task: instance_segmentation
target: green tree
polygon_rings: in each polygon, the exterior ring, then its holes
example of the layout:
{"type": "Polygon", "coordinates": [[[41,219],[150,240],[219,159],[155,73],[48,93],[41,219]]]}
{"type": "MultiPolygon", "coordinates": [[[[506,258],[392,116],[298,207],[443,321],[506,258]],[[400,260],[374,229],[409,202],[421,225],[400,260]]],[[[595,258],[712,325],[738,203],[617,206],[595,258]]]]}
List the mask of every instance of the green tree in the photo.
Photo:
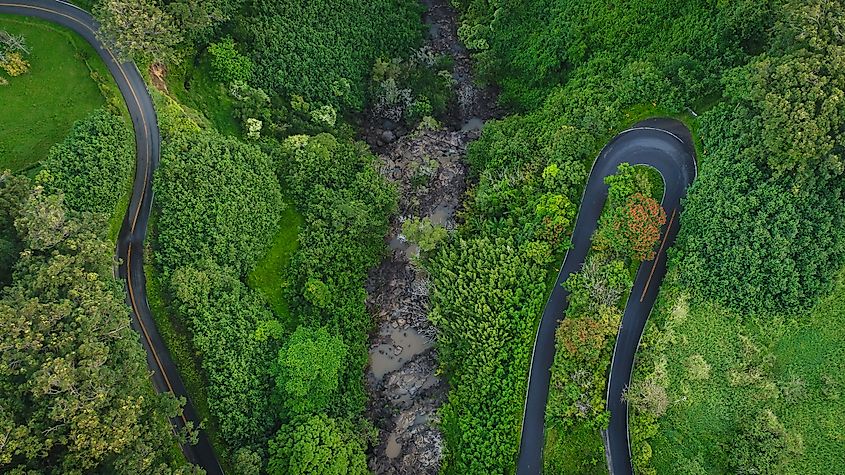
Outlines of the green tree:
{"type": "Polygon", "coordinates": [[[100,24],[98,35],[124,59],[129,59],[134,57],[157,61],[174,61],[178,59],[176,49],[182,38],[171,14],[162,9],[161,3],[157,0],[103,0],[95,5],[93,12],[100,24]]]}
{"type": "Polygon", "coordinates": [[[324,415],[315,415],[297,419],[281,427],[269,444],[270,460],[268,464],[268,474],[276,475],[364,475],[369,473],[365,454],[366,444],[356,435],[348,422],[330,418],[324,415]]]}
{"type": "Polygon", "coordinates": [[[740,426],[728,449],[728,462],[731,470],[738,474],[771,474],[780,472],[788,453],[787,434],[783,425],[771,410],[763,410],[757,416],[741,422],[740,426]]]}
{"type": "Polygon", "coordinates": [[[161,165],[157,171],[155,184],[156,200],[161,212],[158,224],[158,261],[167,272],[210,256],[221,266],[234,268],[241,274],[247,273],[264,253],[275,232],[284,206],[278,181],[272,172],[269,158],[257,148],[230,137],[224,137],[211,132],[177,134],[163,149],[161,165]]]}
{"type": "Polygon", "coordinates": [[[17,260],[18,254],[22,249],[22,245],[14,224],[19,215],[24,202],[30,193],[31,183],[27,178],[13,175],[9,171],[0,172],[0,289],[11,282],[13,265],[17,260]]]}
{"type": "Polygon", "coordinates": [[[193,346],[200,357],[203,372],[208,382],[208,409],[218,418],[221,434],[232,450],[263,442],[263,438],[276,421],[276,414],[271,409],[272,378],[270,371],[276,347],[274,340],[255,338],[259,328],[274,320],[272,313],[266,306],[261,296],[244,284],[231,269],[222,268],[208,258],[174,271],[169,285],[177,318],[190,329],[193,346]]]}
{"type": "Polygon", "coordinates": [[[443,225],[434,225],[429,217],[424,218],[411,218],[402,223],[402,232],[409,241],[419,246],[420,250],[426,252],[430,252],[434,250],[440,242],[444,240],[449,234],[443,225]]]}
{"type": "Polygon", "coordinates": [[[347,353],[347,347],[340,337],[329,334],[326,328],[313,329],[300,325],[280,349],[274,367],[277,389],[281,394],[281,401],[295,414],[318,413],[328,408],[337,392],[344,360],[347,353]]]}
{"type": "Polygon", "coordinates": [[[392,57],[402,55],[421,40],[420,5],[412,0],[375,0],[363,3],[340,0],[277,2],[269,0],[257,0],[251,3],[250,15],[241,17],[236,30],[243,35],[236,38],[240,44],[251,47],[249,53],[256,65],[254,78],[258,86],[287,100],[297,95],[316,105],[330,105],[339,110],[360,110],[364,105],[365,85],[375,59],[382,56],[392,57]]]}

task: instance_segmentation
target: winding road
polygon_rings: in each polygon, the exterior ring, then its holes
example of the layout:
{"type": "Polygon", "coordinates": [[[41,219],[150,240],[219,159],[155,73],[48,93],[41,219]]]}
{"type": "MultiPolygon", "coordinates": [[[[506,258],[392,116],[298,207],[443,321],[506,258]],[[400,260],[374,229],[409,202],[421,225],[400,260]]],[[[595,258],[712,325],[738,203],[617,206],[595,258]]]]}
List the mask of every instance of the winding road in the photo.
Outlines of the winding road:
{"type": "MultiPolygon", "coordinates": [[[[159,161],[160,151],[160,138],[154,106],[143,78],[134,63],[128,62],[121,63],[96,37],[97,24],[90,14],[72,4],[55,0],[0,0],[0,13],[22,15],[43,19],[68,28],[82,36],[98,53],[114,78],[130,114],[135,134],[136,152],[136,168],[131,200],[117,241],[118,275],[126,281],[127,301],[132,310],[132,324],[141,336],[141,341],[146,351],[154,387],[160,392],[169,392],[186,398],[186,403],[182,415],[172,420],[175,430],[191,422],[197,427],[200,422],[177,370],[155,326],[146,297],[146,282],[143,264],[144,243],[152,201],[152,178],[159,161]]],[[[205,432],[201,430],[197,445],[183,444],[181,448],[187,460],[201,467],[210,475],[223,474],[222,469],[205,432]]]]}
{"type": "Polygon", "coordinates": [[[628,435],[628,408],[622,397],[623,390],[630,383],[635,354],[648,317],[656,299],[659,286],[666,272],[666,252],[673,243],[678,231],[682,199],[697,173],[691,134],[681,122],[668,119],[651,119],[640,123],[618,135],[607,144],[594,162],[583,196],[572,238],[572,246],[566,255],[550,297],[544,310],[536,337],[530,370],[517,469],[517,475],[538,475],[542,469],[545,409],[549,394],[550,372],[555,350],[555,331],[566,310],[568,293],[561,285],[571,273],[579,271],[588,253],[607,195],[604,178],[616,172],[618,165],[623,162],[654,167],[663,177],[665,188],[662,204],[667,213],[668,223],[664,230],[658,253],[653,261],[643,262],[638,270],[623,316],[614,350],[608,381],[607,406],[611,416],[606,436],[606,454],[612,475],[627,475],[633,473],[628,435]]]}

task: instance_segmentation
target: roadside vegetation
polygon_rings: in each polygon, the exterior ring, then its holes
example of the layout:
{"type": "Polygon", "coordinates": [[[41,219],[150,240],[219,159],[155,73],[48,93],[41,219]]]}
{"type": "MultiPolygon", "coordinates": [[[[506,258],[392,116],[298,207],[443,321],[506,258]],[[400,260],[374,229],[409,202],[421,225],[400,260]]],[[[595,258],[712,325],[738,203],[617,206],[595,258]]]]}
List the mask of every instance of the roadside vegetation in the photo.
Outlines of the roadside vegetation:
{"type": "Polygon", "coordinates": [[[610,191],[592,241],[592,247],[581,270],[569,276],[564,285],[570,293],[564,319],[556,331],[556,354],[551,370],[551,386],[546,411],[547,440],[544,455],[544,473],[606,473],[607,467],[600,430],[608,426],[609,414],[606,410],[607,376],[617,333],[635,276],[641,263],[654,259],[662,228],[666,221],[666,213],[653,195],[653,169],[649,167],[634,167],[623,163],[616,174],[604,179],[610,191]]]}
{"type": "Polygon", "coordinates": [[[122,287],[112,275],[113,245],[106,237],[105,215],[82,212],[69,208],[60,192],[52,194],[25,177],[4,172],[0,177],[0,283],[6,286],[0,296],[0,321],[4,322],[0,342],[4,364],[0,368],[0,422],[5,438],[0,450],[0,469],[5,472],[78,473],[96,470],[117,474],[156,473],[185,473],[188,468],[180,452],[173,450],[177,441],[168,420],[182,411],[175,397],[153,393],[144,353],[131,327],[122,287]]]}

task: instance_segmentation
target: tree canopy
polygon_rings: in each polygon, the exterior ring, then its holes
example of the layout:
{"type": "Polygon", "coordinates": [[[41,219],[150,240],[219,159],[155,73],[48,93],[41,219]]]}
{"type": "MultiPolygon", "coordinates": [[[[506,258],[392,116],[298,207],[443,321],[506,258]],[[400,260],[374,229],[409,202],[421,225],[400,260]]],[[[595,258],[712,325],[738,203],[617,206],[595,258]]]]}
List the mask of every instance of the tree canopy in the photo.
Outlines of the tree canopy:
{"type": "MultiPolygon", "coordinates": [[[[14,228],[23,250],[15,267],[13,282],[0,293],[0,321],[4,330],[0,335],[0,426],[4,443],[0,445],[0,470],[5,472],[78,473],[97,471],[122,474],[180,471],[187,468],[171,458],[170,451],[176,442],[167,419],[180,413],[179,403],[171,396],[153,394],[144,352],[139,344],[139,336],[130,326],[129,310],[124,302],[122,288],[112,275],[113,245],[105,239],[103,219],[67,210],[60,195],[49,195],[39,186],[28,193],[15,213],[14,228]]],[[[0,202],[19,201],[18,188],[7,185],[12,179],[4,176],[5,186],[0,186],[0,202]]]]}

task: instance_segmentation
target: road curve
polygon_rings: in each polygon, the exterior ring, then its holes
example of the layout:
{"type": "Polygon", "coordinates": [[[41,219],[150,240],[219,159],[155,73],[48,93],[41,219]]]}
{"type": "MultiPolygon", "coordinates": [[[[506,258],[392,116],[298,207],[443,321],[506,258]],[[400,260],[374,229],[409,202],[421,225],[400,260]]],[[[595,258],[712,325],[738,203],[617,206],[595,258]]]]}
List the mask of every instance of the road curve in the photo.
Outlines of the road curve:
{"type": "Polygon", "coordinates": [[[690,133],[682,123],[668,119],[649,119],[618,135],[607,144],[594,162],[584,193],[572,237],[572,246],[566,255],[553,290],[543,313],[535,342],[529,377],[517,470],[517,475],[532,475],[541,473],[544,438],[544,416],[549,392],[550,372],[555,350],[554,334],[567,306],[568,293],[561,285],[571,274],[580,270],[590,248],[591,240],[607,196],[604,178],[616,172],[618,165],[623,162],[654,167],[663,177],[665,188],[662,204],[667,213],[668,224],[665,228],[655,260],[641,263],[621,322],[609,375],[607,400],[611,418],[606,437],[606,451],[612,475],[633,474],[628,437],[627,405],[622,399],[622,391],[630,382],[635,353],[647,319],[656,299],[659,286],[666,272],[666,252],[673,243],[678,231],[682,199],[696,175],[695,152],[690,133]]]}
{"type": "MultiPolygon", "coordinates": [[[[189,420],[199,425],[199,420],[188,397],[187,392],[167,349],[156,329],[146,297],[146,282],[143,265],[143,247],[152,201],[152,178],[159,161],[160,151],[160,138],[154,106],[143,78],[133,62],[120,63],[95,35],[97,24],[90,14],[68,3],[55,0],[0,0],[0,13],[36,17],[67,27],[80,35],[95,49],[111,73],[129,110],[135,134],[136,152],[136,167],[131,200],[118,239],[116,252],[119,263],[118,275],[126,280],[127,302],[132,309],[133,327],[140,333],[156,391],[169,392],[186,398],[187,402],[180,417],[172,419],[175,428],[182,428],[189,420]]],[[[182,450],[189,461],[200,466],[210,475],[223,474],[222,469],[205,432],[201,431],[198,443],[194,445],[182,444],[182,450]]]]}

